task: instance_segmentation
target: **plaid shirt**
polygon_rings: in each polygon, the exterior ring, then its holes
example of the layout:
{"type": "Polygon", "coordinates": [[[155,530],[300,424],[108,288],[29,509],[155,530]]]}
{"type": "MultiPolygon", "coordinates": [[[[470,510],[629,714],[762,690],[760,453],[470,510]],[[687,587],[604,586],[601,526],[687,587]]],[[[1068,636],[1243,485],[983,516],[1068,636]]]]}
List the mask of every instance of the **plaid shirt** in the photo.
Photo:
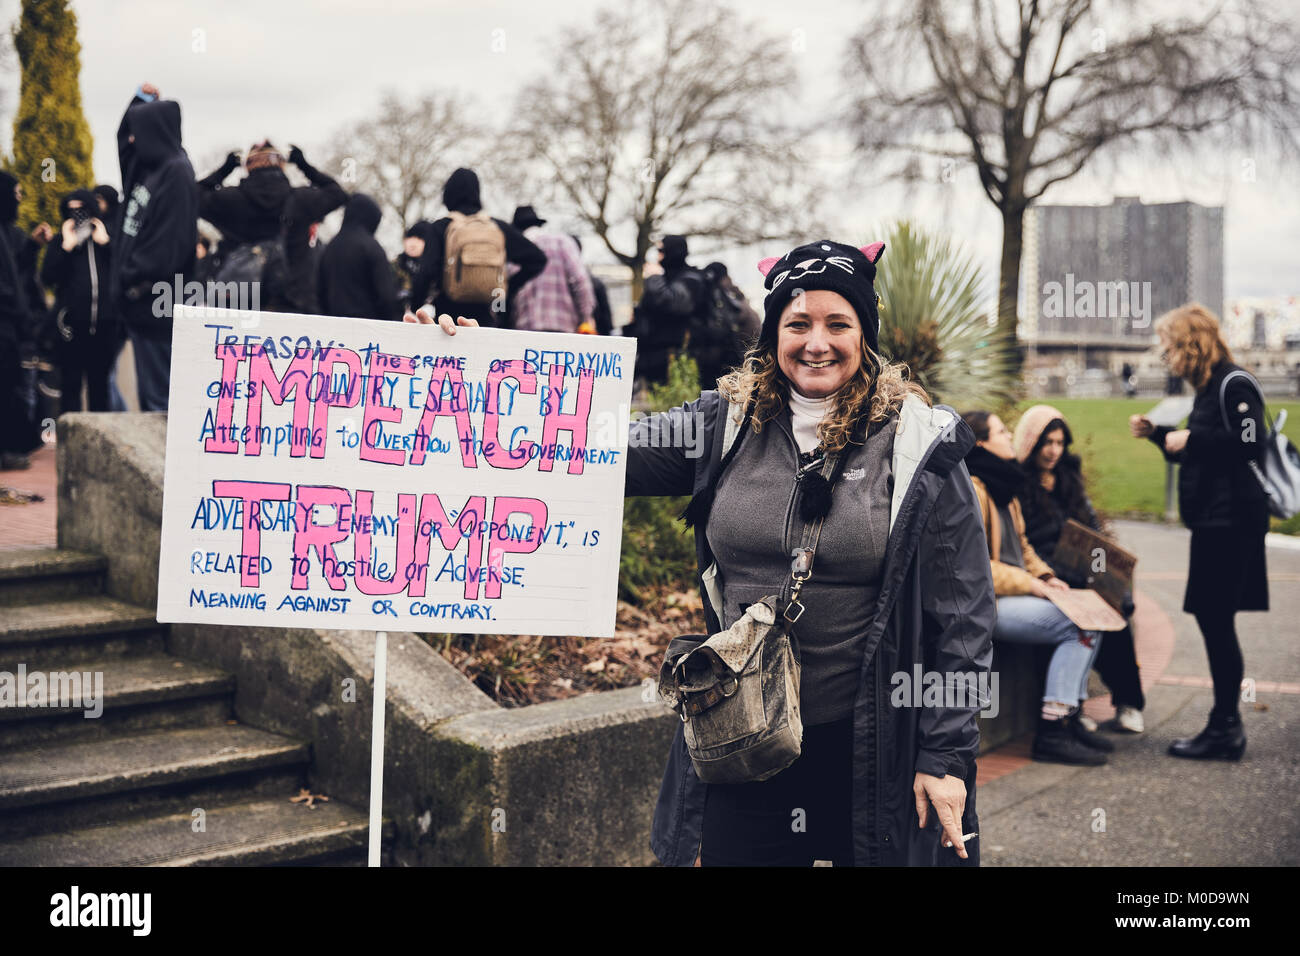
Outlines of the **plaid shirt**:
{"type": "Polygon", "coordinates": [[[519,330],[576,332],[581,323],[591,319],[595,304],[594,290],[588,273],[582,262],[576,242],[568,236],[542,232],[537,226],[525,231],[526,237],[540,247],[547,257],[545,269],[516,293],[512,307],[515,327],[519,330]]]}

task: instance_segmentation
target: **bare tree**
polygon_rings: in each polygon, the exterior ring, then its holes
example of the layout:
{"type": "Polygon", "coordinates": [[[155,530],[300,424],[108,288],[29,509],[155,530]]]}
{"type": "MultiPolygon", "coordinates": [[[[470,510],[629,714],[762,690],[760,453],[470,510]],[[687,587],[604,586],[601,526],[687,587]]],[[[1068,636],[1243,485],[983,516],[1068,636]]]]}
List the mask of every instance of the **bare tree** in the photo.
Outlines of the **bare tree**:
{"type": "Polygon", "coordinates": [[[634,287],[639,294],[640,264],[660,231],[749,242],[803,235],[812,215],[806,188],[792,176],[807,145],[790,117],[798,114],[793,100],[796,84],[789,37],[767,35],[726,7],[685,0],[653,0],[648,3],[612,6],[598,12],[592,25],[567,31],[554,46],[550,70],[518,95],[509,142],[518,153],[518,190],[572,209],[619,261],[633,269],[634,287]]]}
{"type": "Polygon", "coordinates": [[[373,118],[345,126],[332,140],[328,169],[350,191],[366,192],[399,221],[403,230],[425,216],[432,216],[441,204],[441,190],[449,174],[459,166],[475,166],[483,156],[484,129],[467,118],[462,99],[450,94],[428,93],[407,104],[391,91],[384,94],[373,118]]]}
{"type": "Polygon", "coordinates": [[[1004,228],[999,283],[999,327],[1015,336],[1024,212],[1053,184],[1072,178],[1104,152],[1126,145],[1167,150],[1176,145],[1208,146],[1229,135],[1268,136],[1293,151],[1300,107],[1296,68],[1300,55],[1295,29],[1253,0],[1225,0],[1206,12],[1153,22],[1140,16],[1141,4],[1064,0],[908,0],[893,11],[877,16],[850,42],[849,71],[857,88],[848,113],[861,150],[874,158],[891,149],[904,161],[895,173],[915,173],[919,156],[973,162],[986,195],[1001,213],[1004,228]]]}

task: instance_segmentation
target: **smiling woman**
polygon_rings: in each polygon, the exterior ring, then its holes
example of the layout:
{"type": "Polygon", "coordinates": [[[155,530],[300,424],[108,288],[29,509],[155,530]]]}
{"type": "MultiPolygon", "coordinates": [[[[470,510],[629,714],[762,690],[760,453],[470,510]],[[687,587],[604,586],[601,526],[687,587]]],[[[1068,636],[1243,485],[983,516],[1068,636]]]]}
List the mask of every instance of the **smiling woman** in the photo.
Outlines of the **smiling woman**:
{"type": "Polygon", "coordinates": [[[857,248],[823,239],[759,263],[768,291],[760,340],[738,368],[684,409],[699,420],[709,454],[689,461],[681,449],[641,446],[628,456],[628,495],[693,494],[685,518],[694,525],[706,623],[711,631],[734,630],[767,595],[779,594],[777,613],[793,609],[798,691],[787,718],[799,747],[734,782],[722,782],[699,758],[700,745],[686,714],[716,706],[694,693],[670,751],[653,827],[652,848],[665,864],[740,865],[927,865],[977,862],[978,846],[961,838],[977,830],[973,804],[978,705],[928,708],[891,704],[889,676],[924,664],[977,677],[989,667],[993,595],[973,491],[960,459],[975,438],[949,408],[934,407],[903,366],[884,363],[877,351],[879,318],[873,282],[883,243],[857,248]],[[801,574],[797,600],[790,584],[801,574]]]}
{"type": "MultiPolygon", "coordinates": [[[[626,495],[692,495],[684,517],[693,525],[705,621],[710,632],[733,631],[758,608],[797,623],[797,628],[773,627],[753,655],[767,660],[787,635],[799,656],[777,704],[743,672],[712,673],[716,682],[679,695],[682,719],[670,749],[652,828],[651,848],[665,865],[977,865],[975,795],[978,698],[922,707],[890,693],[895,675],[930,669],[982,687],[988,680],[995,601],[980,512],[963,458],[976,441],[970,428],[947,406],[935,406],[902,366],[883,363],[877,352],[879,317],[873,281],[884,243],[858,248],[823,239],[758,263],[768,289],[759,341],[740,367],[691,403],[633,423],[628,444],[626,495]],[[757,699],[756,730],[720,743],[742,750],[740,782],[703,782],[695,762],[699,747],[689,718],[734,697],[744,706],[757,699]],[[662,442],[683,415],[695,421],[691,443],[662,442]],[[784,747],[778,758],[754,745],[759,740],[784,747]]],[[[436,321],[447,335],[475,320],[441,315],[436,321]]],[[[432,314],[414,314],[405,320],[433,325],[432,314]]]]}

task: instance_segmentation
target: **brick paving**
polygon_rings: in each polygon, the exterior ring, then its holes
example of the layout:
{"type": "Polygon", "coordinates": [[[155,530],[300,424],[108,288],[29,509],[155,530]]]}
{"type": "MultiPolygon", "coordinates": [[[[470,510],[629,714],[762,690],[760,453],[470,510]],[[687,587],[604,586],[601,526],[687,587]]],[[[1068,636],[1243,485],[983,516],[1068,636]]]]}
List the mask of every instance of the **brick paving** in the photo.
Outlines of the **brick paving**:
{"type": "Polygon", "coordinates": [[[31,454],[31,468],[23,470],[0,471],[0,487],[41,495],[44,501],[22,504],[0,504],[0,551],[56,547],[57,543],[56,512],[57,498],[56,452],[53,444],[44,446],[31,454]]]}

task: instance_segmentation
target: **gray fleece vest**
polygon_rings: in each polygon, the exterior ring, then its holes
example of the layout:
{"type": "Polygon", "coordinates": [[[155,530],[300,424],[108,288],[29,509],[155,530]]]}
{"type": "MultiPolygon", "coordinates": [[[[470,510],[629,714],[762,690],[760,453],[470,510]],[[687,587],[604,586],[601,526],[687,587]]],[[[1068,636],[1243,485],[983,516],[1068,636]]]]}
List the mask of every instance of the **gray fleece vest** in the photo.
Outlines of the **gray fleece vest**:
{"type": "MultiPolygon", "coordinates": [[[[800,706],[805,725],[835,721],[851,714],[859,680],[864,642],[878,595],[889,527],[893,483],[891,463],[895,430],[891,421],[859,446],[851,446],[818,544],[812,577],[801,593],[806,610],[794,630],[802,664],[800,706]]],[[[797,450],[786,410],[758,434],[749,433],[719,483],[707,527],[709,545],[716,560],[722,595],[721,622],[727,628],[740,617],[745,606],[767,595],[781,592],[789,577],[791,551],[802,544],[805,527],[798,515],[797,450]]]]}

